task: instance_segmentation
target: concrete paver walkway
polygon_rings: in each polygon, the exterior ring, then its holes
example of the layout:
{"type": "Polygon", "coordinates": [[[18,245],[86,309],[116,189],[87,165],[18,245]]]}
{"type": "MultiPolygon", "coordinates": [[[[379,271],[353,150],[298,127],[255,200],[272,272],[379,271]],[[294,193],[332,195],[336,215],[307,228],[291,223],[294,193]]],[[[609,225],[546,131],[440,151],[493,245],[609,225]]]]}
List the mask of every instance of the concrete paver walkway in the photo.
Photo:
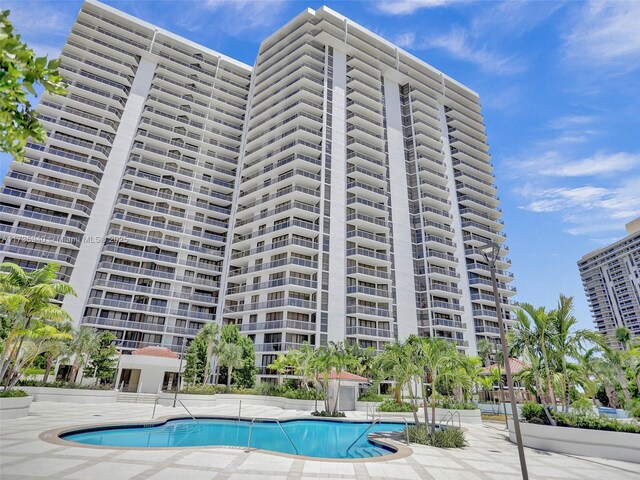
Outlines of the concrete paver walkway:
{"type": "MultiPolygon", "coordinates": [[[[436,480],[508,480],[521,478],[516,447],[510,443],[500,423],[468,427],[467,436],[470,445],[463,449],[448,450],[412,445],[413,455],[406,458],[370,463],[356,462],[332,462],[290,458],[256,452],[247,453],[240,449],[214,447],[162,450],[119,450],[61,446],[38,439],[39,433],[53,428],[92,423],[149,420],[154,406],[137,404],[84,405],[37,402],[32,404],[30,416],[21,419],[3,420],[0,426],[0,478],[20,480],[32,479],[123,480],[302,480],[340,478],[356,480],[396,479],[401,480],[425,479],[436,480]]],[[[526,449],[530,479],[574,479],[615,480],[640,479],[640,465],[592,458],[584,458],[526,449]]],[[[302,412],[251,405],[242,408],[242,416],[289,417],[302,412]]],[[[210,409],[193,408],[194,415],[237,415],[237,404],[210,409]]],[[[157,406],[156,416],[185,415],[182,409],[157,406]]],[[[353,416],[365,416],[356,412],[353,416]]]]}

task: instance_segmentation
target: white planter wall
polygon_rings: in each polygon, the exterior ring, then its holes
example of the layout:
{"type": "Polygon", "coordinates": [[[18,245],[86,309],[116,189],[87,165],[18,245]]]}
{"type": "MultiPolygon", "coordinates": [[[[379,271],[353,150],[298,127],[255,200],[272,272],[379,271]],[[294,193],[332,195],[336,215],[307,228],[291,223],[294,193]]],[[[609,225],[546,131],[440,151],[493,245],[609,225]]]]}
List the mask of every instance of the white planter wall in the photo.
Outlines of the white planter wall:
{"type": "MultiPolygon", "coordinates": [[[[520,423],[523,444],[528,447],[544,450],[575,455],[595,457],[636,463],[640,464],[640,434],[585,429],[581,428],[561,427],[524,423],[520,423]]],[[[513,422],[509,421],[509,436],[511,441],[515,443],[515,434],[513,428],[513,422]]]]}
{"type": "Polygon", "coordinates": [[[29,413],[30,406],[33,400],[33,396],[28,396],[24,397],[14,397],[0,398],[0,419],[5,420],[15,418],[19,418],[27,416],[29,413]]]}
{"type": "MultiPolygon", "coordinates": [[[[313,411],[315,408],[315,400],[304,400],[290,399],[282,397],[252,395],[230,394],[200,395],[196,394],[178,394],[178,398],[188,407],[198,407],[213,408],[217,405],[238,405],[241,400],[243,405],[256,405],[271,406],[285,409],[294,410],[313,411]]],[[[161,393],[159,396],[159,404],[164,406],[173,404],[174,394],[168,393],[161,393]]],[[[324,400],[318,400],[317,405],[320,410],[324,410],[324,400]]]]}
{"type": "MultiPolygon", "coordinates": [[[[458,421],[458,414],[460,415],[460,424],[482,424],[481,412],[479,409],[469,410],[448,409],[436,408],[435,411],[436,422],[442,421],[451,412],[453,412],[454,418],[454,425],[457,425],[458,421]]],[[[378,412],[376,409],[376,416],[379,414],[382,418],[389,417],[401,417],[413,421],[414,418],[412,412],[378,412]]],[[[381,403],[371,402],[356,402],[356,410],[363,412],[367,410],[368,405],[370,409],[373,406],[377,407],[381,403]]],[[[422,408],[419,408],[418,417],[420,421],[423,421],[424,415],[422,408]]],[[[433,421],[431,419],[432,411],[429,407],[428,414],[429,422],[433,421]]]]}
{"type": "Polygon", "coordinates": [[[33,396],[33,401],[40,402],[38,401],[64,403],[95,404],[116,403],[117,393],[115,390],[100,390],[78,389],[52,388],[50,387],[21,387],[22,390],[33,396]]]}

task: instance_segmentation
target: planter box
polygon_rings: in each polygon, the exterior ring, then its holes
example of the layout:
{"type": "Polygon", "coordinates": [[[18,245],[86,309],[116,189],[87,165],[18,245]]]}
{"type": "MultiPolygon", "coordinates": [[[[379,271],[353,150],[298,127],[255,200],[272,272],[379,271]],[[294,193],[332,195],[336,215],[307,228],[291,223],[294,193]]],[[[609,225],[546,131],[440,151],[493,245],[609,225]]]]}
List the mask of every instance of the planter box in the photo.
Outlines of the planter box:
{"type": "MultiPolygon", "coordinates": [[[[523,443],[527,447],[574,455],[595,457],[636,463],[640,463],[640,434],[566,427],[557,427],[525,423],[520,423],[523,443]]],[[[515,443],[515,434],[513,428],[513,422],[509,421],[509,439],[515,443]]]]}
{"type": "MultiPolygon", "coordinates": [[[[213,407],[217,405],[239,405],[240,401],[245,405],[256,405],[271,406],[285,409],[294,410],[313,411],[315,408],[315,400],[304,400],[290,399],[282,397],[253,395],[229,394],[202,395],[192,394],[178,394],[178,398],[188,407],[213,407]]],[[[159,405],[172,405],[175,394],[162,392],[159,396],[159,405]]],[[[324,409],[324,400],[318,400],[318,409],[324,409]]]]}
{"type": "MultiPolygon", "coordinates": [[[[479,409],[469,410],[448,409],[436,408],[435,411],[436,422],[440,422],[445,416],[449,417],[448,413],[453,413],[454,419],[454,425],[458,425],[458,414],[460,419],[460,424],[482,424],[481,412],[479,409]]],[[[378,412],[382,418],[389,417],[401,417],[411,421],[413,421],[413,414],[410,412],[378,412]]],[[[371,402],[357,402],[356,407],[357,411],[366,411],[366,406],[379,405],[379,403],[371,402]]],[[[418,412],[418,418],[423,422],[424,416],[422,408],[420,408],[418,412]]],[[[433,421],[431,419],[432,411],[429,407],[428,412],[429,422],[433,421]]],[[[378,413],[376,410],[376,416],[378,413]]]]}
{"type": "Polygon", "coordinates": [[[23,397],[12,397],[0,398],[0,419],[5,420],[15,418],[19,418],[27,416],[29,413],[30,406],[33,400],[33,396],[27,396],[23,397]]]}
{"type": "Polygon", "coordinates": [[[19,387],[32,396],[34,401],[38,402],[42,401],[47,402],[68,403],[91,404],[96,404],[115,403],[118,391],[112,390],[101,390],[75,389],[44,387],[19,387]]]}

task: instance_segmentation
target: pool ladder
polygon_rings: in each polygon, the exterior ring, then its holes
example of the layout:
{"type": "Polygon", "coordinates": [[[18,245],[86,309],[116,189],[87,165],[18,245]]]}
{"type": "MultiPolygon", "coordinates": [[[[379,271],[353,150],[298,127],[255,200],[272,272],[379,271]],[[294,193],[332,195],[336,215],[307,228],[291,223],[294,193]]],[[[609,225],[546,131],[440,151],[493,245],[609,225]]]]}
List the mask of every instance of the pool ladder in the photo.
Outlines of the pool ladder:
{"type": "Polygon", "coordinates": [[[278,424],[278,425],[284,434],[286,438],[287,438],[297,454],[299,455],[299,452],[297,448],[278,420],[271,418],[265,418],[255,417],[251,420],[250,424],[248,438],[247,449],[245,450],[247,453],[250,452],[250,446],[252,435],[252,428],[254,421],[259,420],[264,420],[273,421],[278,424]]]}
{"type": "MultiPolygon", "coordinates": [[[[199,425],[199,423],[195,416],[193,415],[180,399],[177,400],[180,404],[194,421],[195,423],[199,425]]],[[[152,416],[152,419],[156,418],[155,417],[156,408],[158,404],[160,398],[156,398],[154,405],[152,416]]]]}

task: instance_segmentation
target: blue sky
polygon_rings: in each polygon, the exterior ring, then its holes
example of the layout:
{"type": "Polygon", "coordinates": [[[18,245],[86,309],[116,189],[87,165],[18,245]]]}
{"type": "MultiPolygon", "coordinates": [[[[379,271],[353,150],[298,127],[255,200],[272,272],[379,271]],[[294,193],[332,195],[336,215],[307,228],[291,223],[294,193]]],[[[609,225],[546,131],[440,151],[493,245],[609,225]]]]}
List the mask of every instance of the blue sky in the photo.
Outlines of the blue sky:
{"type": "MultiPolygon", "coordinates": [[[[624,224],[640,215],[640,2],[482,2],[438,0],[342,1],[298,1],[288,0],[126,1],[106,0],[107,4],[252,65],[262,40],[306,7],[316,8],[325,4],[398,45],[480,93],[500,193],[518,294],[515,300],[554,307],[560,292],[575,296],[576,314],[584,328],[593,326],[575,262],[583,255],[625,235],[624,224]]],[[[58,55],[82,2],[73,0],[3,0],[3,8],[12,10],[11,18],[20,34],[40,54],[58,55]]],[[[4,175],[9,162],[4,158],[0,175],[4,175]]]]}

